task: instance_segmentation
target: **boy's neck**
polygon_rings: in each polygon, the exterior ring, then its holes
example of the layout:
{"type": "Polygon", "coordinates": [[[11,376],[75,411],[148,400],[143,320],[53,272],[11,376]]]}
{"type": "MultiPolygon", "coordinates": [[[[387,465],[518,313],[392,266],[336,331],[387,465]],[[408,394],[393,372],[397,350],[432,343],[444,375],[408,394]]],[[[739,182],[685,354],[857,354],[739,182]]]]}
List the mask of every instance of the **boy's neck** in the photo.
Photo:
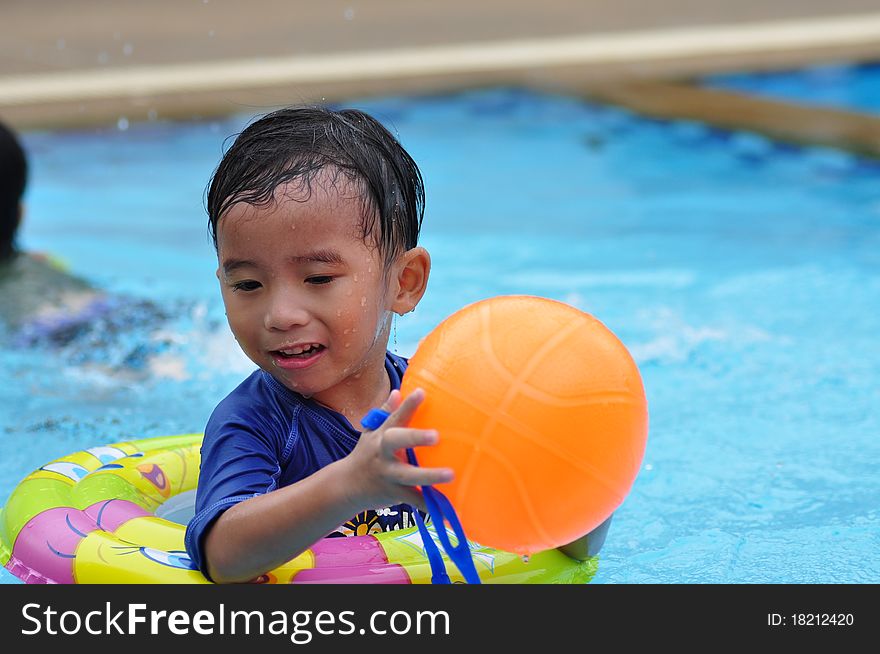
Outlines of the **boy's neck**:
{"type": "Polygon", "coordinates": [[[356,429],[360,430],[360,421],[370,409],[382,406],[386,401],[392,389],[392,383],[385,366],[385,358],[384,353],[380,364],[368,367],[335,387],[324,392],[311,396],[311,400],[344,416],[356,429]]]}

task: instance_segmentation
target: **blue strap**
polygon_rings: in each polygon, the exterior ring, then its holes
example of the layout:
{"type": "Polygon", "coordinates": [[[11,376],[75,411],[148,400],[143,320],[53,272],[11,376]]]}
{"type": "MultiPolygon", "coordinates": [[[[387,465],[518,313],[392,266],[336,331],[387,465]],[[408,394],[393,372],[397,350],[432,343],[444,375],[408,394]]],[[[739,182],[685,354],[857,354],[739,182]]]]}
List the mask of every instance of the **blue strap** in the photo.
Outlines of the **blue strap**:
{"type": "Polygon", "coordinates": [[[391,414],[389,412],[378,408],[373,408],[365,415],[361,421],[361,425],[368,430],[373,431],[379,428],[391,414]]]}
{"type": "MultiPolygon", "coordinates": [[[[412,506],[412,509],[432,572],[432,584],[451,584],[441,554],[429,532],[417,507],[412,506]]],[[[372,430],[379,428],[390,415],[386,410],[374,408],[370,410],[360,423],[365,429],[372,430]]]]}
{"type": "Polygon", "coordinates": [[[437,585],[452,583],[447,573],[441,554],[428,529],[417,507],[411,506],[425,550],[432,572],[432,584],[437,585]]]}
{"type": "MultiPolygon", "coordinates": [[[[469,584],[480,584],[481,582],[474,565],[468,541],[453,506],[443,493],[429,485],[421,487],[428,511],[444,550],[462,574],[469,584]],[[446,529],[447,520],[451,526],[459,543],[454,548],[451,544],[446,529]]],[[[416,508],[414,515],[432,571],[432,584],[451,584],[442,557],[421,516],[416,508]]],[[[390,414],[382,409],[371,409],[361,422],[366,429],[374,430],[383,424],[390,414]]],[[[408,462],[415,467],[419,465],[415,454],[412,448],[407,448],[406,453],[408,462]]]]}
{"type": "MultiPolygon", "coordinates": [[[[437,534],[445,551],[469,584],[480,584],[481,582],[474,565],[468,541],[453,506],[443,493],[431,486],[422,486],[422,493],[437,534]],[[452,527],[458,541],[456,547],[452,546],[445,527],[447,520],[452,527]]],[[[406,450],[409,463],[415,466],[419,465],[412,448],[406,450]]],[[[437,548],[432,539],[432,546],[437,548]]]]}

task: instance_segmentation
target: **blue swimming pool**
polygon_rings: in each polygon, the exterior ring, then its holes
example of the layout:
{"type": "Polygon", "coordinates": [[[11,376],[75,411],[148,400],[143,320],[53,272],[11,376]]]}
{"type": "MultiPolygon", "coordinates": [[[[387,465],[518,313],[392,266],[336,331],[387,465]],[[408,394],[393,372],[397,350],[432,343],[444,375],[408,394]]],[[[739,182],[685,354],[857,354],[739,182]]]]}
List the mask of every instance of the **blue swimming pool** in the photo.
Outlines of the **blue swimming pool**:
{"type": "MultiPolygon", "coordinates": [[[[880,582],[880,268],[880,165],[835,151],[782,146],[749,134],[723,133],[694,123],[650,121],[610,107],[512,89],[494,89],[428,98],[395,98],[357,103],[395,130],[423,169],[428,199],[422,243],[433,253],[434,269],[427,297],[417,311],[399,322],[396,349],[406,355],[444,317],[469,302],[498,294],[527,293],[561,299],[597,316],[627,344],[642,370],[652,420],[646,456],[631,493],[616,515],[601,556],[596,583],[880,582]]],[[[204,188],[225,140],[249,119],[242,115],[223,121],[139,124],[98,131],[30,133],[24,137],[34,165],[22,245],[58,255],[71,270],[118,295],[152,301],[170,316],[165,320],[129,320],[130,326],[95,342],[74,342],[59,349],[3,349],[0,353],[0,504],[27,473],[59,455],[130,437],[200,431],[215,403],[251,370],[226,329],[202,203],[204,188]]],[[[4,569],[0,582],[17,582],[4,569]]]]}
{"type": "Polygon", "coordinates": [[[880,112],[880,64],[874,63],[856,65],[842,64],[822,65],[794,71],[717,75],[704,81],[708,86],[766,96],[772,98],[876,114],[880,112]]]}

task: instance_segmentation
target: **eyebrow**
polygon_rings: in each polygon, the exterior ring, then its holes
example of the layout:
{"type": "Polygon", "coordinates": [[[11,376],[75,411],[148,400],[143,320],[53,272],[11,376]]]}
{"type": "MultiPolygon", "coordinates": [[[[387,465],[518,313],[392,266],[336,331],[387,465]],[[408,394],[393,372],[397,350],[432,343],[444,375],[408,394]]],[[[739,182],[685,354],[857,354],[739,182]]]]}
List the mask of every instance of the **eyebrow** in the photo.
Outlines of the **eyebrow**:
{"type": "MultiPolygon", "coordinates": [[[[343,256],[336,251],[328,249],[320,249],[298,256],[290,257],[289,261],[296,264],[311,263],[322,263],[334,265],[340,265],[344,263],[343,256]]],[[[249,267],[254,268],[258,267],[258,264],[251,260],[229,259],[222,263],[223,272],[227,275],[236,270],[249,267]]]]}
{"type": "Polygon", "coordinates": [[[322,263],[338,265],[344,263],[342,255],[335,250],[327,249],[318,249],[301,256],[291,257],[290,260],[295,263],[322,263]]]}
{"type": "Polygon", "coordinates": [[[227,275],[232,272],[240,268],[256,267],[256,263],[249,260],[228,259],[222,263],[223,272],[227,275]]]}

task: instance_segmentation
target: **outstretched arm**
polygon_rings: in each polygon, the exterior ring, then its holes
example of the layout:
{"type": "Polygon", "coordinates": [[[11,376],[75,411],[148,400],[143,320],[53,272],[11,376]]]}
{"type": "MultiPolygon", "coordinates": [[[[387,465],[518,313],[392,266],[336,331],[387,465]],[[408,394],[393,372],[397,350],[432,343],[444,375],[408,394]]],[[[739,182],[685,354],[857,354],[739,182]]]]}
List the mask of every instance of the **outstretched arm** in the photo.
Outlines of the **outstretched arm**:
{"type": "Polygon", "coordinates": [[[213,525],[205,538],[205,552],[209,574],[214,581],[221,583],[248,581],[298,555],[353,515],[367,508],[403,503],[423,506],[422,496],[415,487],[451,481],[452,473],[449,469],[424,468],[408,465],[396,453],[405,448],[434,444],[438,438],[436,432],[405,427],[425,394],[420,391],[414,392],[401,403],[399,391],[393,391],[383,408],[394,412],[376,431],[363,432],[352,453],[294,484],[240,502],[222,514],[213,525]]]}

